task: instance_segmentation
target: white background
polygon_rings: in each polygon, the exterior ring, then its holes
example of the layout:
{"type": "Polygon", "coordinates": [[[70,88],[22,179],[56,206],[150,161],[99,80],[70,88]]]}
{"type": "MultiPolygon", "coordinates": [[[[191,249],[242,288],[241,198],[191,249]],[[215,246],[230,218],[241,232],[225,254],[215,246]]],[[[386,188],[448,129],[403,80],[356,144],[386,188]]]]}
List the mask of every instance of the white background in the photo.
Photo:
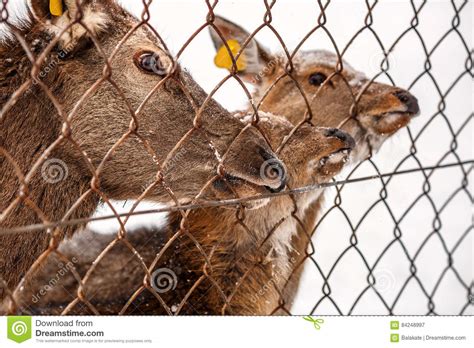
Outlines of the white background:
{"type": "MultiPolygon", "coordinates": [[[[419,37],[412,30],[397,45],[390,59],[391,65],[389,73],[397,85],[411,90],[420,101],[421,116],[413,121],[410,129],[414,137],[437,112],[441,96],[464,70],[467,53],[456,33],[451,33],[430,58],[432,69],[411,86],[424,69],[426,58],[419,37]],[[440,93],[432,80],[436,80],[440,93]]],[[[430,180],[430,191],[410,211],[398,226],[402,232],[402,241],[412,259],[427,236],[433,233],[434,209],[439,210],[451,194],[461,186],[462,172],[459,167],[436,170],[430,180]]],[[[195,30],[205,22],[207,7],[203,1],[155,1],[151,7],[152,23],[175,54],[195,30]]],[[[357,250],[353,248],[342,257],[329,278],[332,298],[343,314],[348,314],[353,303],[367,285],[368,272],[357,250]]],[[[314,27],[319,11],[315,1],[278,0],[273,9],[273,24],[291,50],[314,27]]],[[[350,244],[351,229],[346,219],[340,211],[334,210],[327,217],[314,236],[315,258],[323,273],[327,276],[335,261],[350,244]]],[[[376,205],[357,229],[358,249],[371,267],[385,247],[393,240],[395,223],[382,201],[376,205]]],[[[181,63],[209,93],[227,74],[213,65],[214,49],[206,29],[195,38],[182,56],[181,63]]],[[[364,1],[333,1],[326,12],[328,29],[341,51],[358,30],[364,26],[367,9],[364,1]]],[[[399,170],[435,165],[450,148],[452,138],[446,120],[438,113],[416,143],[418,164],[413,158],[406,160],[399,170]]],[[[399,243],[394,243],[379,263],[374,273],[379,291],[390,307],[410,274],[410,265],[399,243]]],[[[376,32],[386,49],[408,28],[413,17],[413,9],[408,1],[383,1],[375,6],[372,29],[376,32]]],[[[420,12],[417,29],[428,52],[451,27],[454,14],[453,6],[447,1],[429,1],[420,12]]],[[[472,206],[466,191],[458,193],[440,215],[442,226],[440,232],[448,250],[452,249],[460,237],[471,226],[472,206]]],[[[447,266],[447,256],[439,237],[435,233],[416,256],[416,274],[428,294],[432,293],[441,274],[447,266]]],[[[342,208],[353,226],[357,225],[365,212],[379,199],[382,186],[379,179],[345,186],[342,196],[342,208]]],[[[423,191],[424,177],[422,172],[394,177],[387,186],[387,203],[397,221],[423,191]]],[[[383,56],[376,39],[367,29],[354,42],[343,57],[353,66],[371,76],[379,72],[379,65],[383,56]]],[[[472,77],[465,75],[447,97],[444,113],[455,133],[473,111],[472,77]]],[[[434,295],[435,312],[439,314],[458,314],[467,301],[467,291],[460,283],[452,270],[448,270],[434,295]]],[[[262,23],[265,9],[262,1],[230,1],[220,1],[214,12],[235,21],[251,32],[262,23]]],[[[381,173],[391,172],[409,153],[411,143],[408,130],[403,130],[385,144],[373,161],[381,173]]],[[[292,311],[296,314],[308,314],[322,295],[323,281],[314,263],[308,262],[297,301],[292,311]]],[[[394,314],[425,314],[428,310],[428,301],[416,279],[412,278],[394,308],[394,314]]],[[[453,265],[467,286],[473,282],[473,240],[471,231],[453,255],[453,265]]],[[[215,98],[230,110],[245,109],[247,101],[245,95],[236,82],[229,80],[216,94],[215,98]]],[[[357,314],[389,314],[373,290],[368,290],[351,313],[357,314]]],[[[472,160],[472,119],[457,140],[457,155],[463,160],[472,160]]],[[[472,51],[472,2],[461,13],[459,30],[472,51]]],[[[334,51],[332,44],[323,31],[319,30],[303,46],[303,50],[322,48],[334,51]]],[[[256,38],[273,52],[280,51],[279,43],[269,29],[263,29],[256,38]]],[[[326,298],[316,310],[317,314],[335,314],[339,313],[331,302],[326,298]]],[[[374,167],[366,162],[352,177],[360,177],[377,174],[374,167]]],[[[135,218],[130,221],[134,225],[162,223],[165,218],[135,218]]],[[[102,232],[113,232],[116,226],[111,222],[90,224],[92,228],[102,232]]],[[[121,1],[135,14],[140,15],[141,1],[121,1]]],[[[450,163],[458,161],[454,155],[450,155],[441,163],[450,163]]],[[[328,196],[329,208],[335,197],[331,190],[328,196]]],[[[118,202],[121,211],[126,211],[129,204],[122,208],[124,202],[118,202]]],[[[464,313],[474,314],[472,304],[464,313]]],[[[139,210],[148,209],[149,205],[141,204],[139,210]]],[[[377,81],[390,82],[383,75],[377,81]]],[[[97,214],[110,214],[102,209],[97,214]]]]}

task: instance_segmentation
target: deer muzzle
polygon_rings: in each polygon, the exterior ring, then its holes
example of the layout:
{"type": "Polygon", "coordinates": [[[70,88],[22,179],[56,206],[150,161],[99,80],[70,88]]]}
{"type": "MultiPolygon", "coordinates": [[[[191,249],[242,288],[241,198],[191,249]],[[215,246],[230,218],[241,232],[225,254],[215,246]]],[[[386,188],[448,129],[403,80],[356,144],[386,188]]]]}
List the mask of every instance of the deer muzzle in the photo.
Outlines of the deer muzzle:
{"type": "MultiPolygon", "coordinates": [[[[253,191],[255,193],[278,192],[284,189],[286,185],[287,170],[284,164],[272,150],[265,139],[255,127],[247,125],[232,143],[222,163],[224,168],[225,174],[224,179],[233,186],[238,187],[246,186],[248,192],[253,191]]],[[[215,186],[220,186],[217,181],[215,186]]]]}

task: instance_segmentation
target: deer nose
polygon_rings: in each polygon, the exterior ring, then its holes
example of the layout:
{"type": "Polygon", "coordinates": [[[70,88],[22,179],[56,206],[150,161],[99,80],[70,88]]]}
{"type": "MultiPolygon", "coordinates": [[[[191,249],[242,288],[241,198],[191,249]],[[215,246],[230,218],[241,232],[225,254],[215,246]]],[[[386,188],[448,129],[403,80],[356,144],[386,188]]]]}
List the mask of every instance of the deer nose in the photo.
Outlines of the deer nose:
{"type": "Polygon", "coordinates": [[[417,115],[420,111],[417,98],[407,91],[402,90],[398,90],[394,94],[407,108],[406,112],[407,112],[413,115],[417,115]]]}
{"type": "Polygon", "coordinates": [[[339,139],[346,144],[348,148],[352,148],[351,149],[355,147],[355,142],[353,138],[347,133],[344,132],[339,129],[335,128],[328,128],[324,134],[328,137],[335,137],[339,139]]]}
{"type": "Polygon", "coordinates": [[[281,190],[285,187],[287,174],[285,166],[273,151],[259,131],[253,127],[247,127],[233,142],[227,152],[226,157],[223,161],[224,168],[227,174],[258,186],[273,190],[281,190]]]}

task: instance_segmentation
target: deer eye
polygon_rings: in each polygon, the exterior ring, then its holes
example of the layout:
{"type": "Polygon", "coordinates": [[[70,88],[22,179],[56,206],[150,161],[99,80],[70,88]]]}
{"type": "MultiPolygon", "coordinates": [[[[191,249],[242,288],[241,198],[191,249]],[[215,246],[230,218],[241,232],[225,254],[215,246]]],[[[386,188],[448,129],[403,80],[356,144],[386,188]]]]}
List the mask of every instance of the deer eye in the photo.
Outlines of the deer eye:
{"type": "Polygon", "coordinates": [[[310,74],[309,81],[310,85],[319,86],[324,83],[324,82],[327,78],[327,76],[325,74],[321,73],[318,72],[311,75],[310,74]]]}
{"type": "Polygon", "coordinates": [[[168,74],[168,70],[161,60],[158,54],[153,52],[140,52],[135,55],[134,59],[136,66],[145,72],[155,74],[161,76],[165,76],[168,74]]]}

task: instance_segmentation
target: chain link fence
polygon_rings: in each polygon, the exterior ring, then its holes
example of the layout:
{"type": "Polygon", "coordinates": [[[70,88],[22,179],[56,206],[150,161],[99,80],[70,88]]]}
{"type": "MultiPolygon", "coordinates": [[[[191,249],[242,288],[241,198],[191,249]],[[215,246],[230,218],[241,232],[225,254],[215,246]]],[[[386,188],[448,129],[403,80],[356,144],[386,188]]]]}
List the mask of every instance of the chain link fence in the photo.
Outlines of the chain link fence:
{"type": "MultiPolygon", "coordinates": [[[[364,1],[362,21],[346,42],[338,39],[330,30],[332,8],[342,4],[332,1],[311,1],[314,13],[312,29],[297,36],[302,39],[290,50],[274,22],[280,10],[300,3],[262,1],[260,7],[263,19],[253,31],[238,33],[240,26],[226,27],[218,15],[222,1],[201,1],[207,16],[173,56],[152,24],[155,1],[142,1],[143,10],[136,19],[116,8],[112,1],[31,1],[34,14],[29,25],[12,18],[12,0],[2,0],[0,7],[2,29],[6,38],[0,47],[1,169],[1,311],[5,313],[48,314],[289,314],[427,314],[467,315],[473,313],[472,232],[472,192],[468,183],[472,172],[472,89],[469,100],[450,99],[467,85],[472,88],[473,66],[472,38],[462,25],[472,26],[472,4],[467,1],[436,2],[412,1],[403,4],[411,15],[405,26],[396,28],[389,42],[376,28],[378,10],[389,4],[378,1],[364,1]],[[215,63],[228,68],[224,78],[206,94],[192,84],[177,60],[192,49],[192,42],[210,30],[218,54],[229,61],[215,63]],[[310,142],[303,132],[320,135],[318,126],[337,127],[354,136],[357,158],[341,178],[323,180],[329,162],[334,177],[347,158],[340,155],[341,163],[333,164],[334,158],[315,151],[312,178],[302,179],[309,147],[325,147],[320,141],[310,142]],[[286,189],[243,183],[232,170],[232,155],[245,168],[251,167],[233,149],[251,128],[253,139],[260,139],[286,164],[284,169],[274,157],[257,166],[260,178],[290,176],[286,189]],[[419,98],[421,115],[414,119],[404,117],[413,100],[392,76],[397,56],[415,54],[401,49],[406,38],[415,37],[417,55],[423,57],[418,73],[405,88],[419,98]],[[212,103],[228,80],[246,96],[249,110],[236,115],[247,122],[238,129],[225,117],[222,125],[208,114],[228,115],[212,103]],[[310,71],[310,84],[319,86],[309,90],[300,72],[318,55],[300,58],[312,37],[321,34],[330,42],[335,62],[325,55],[323,77],[310,71]],[[377,71],[365,80],[345,62],[352,47],[369,36],[380,49],[368,58],[377,71]],[[164,110],[191,117],[185,122],[172,116],[157,121],[172,123],[161,133],[143,116],[155,97],[162,103],[181,103],[179,110],[168,104],[164,110]],[[390,100],[378,103],[379,117],[398,117],[394,130],[365,123],[363,104],[372,105],[379,91],[390,88],[390,100]],[[438,38],[426,40],[422,29],[426,8],[443,4],[443,22],[448,18],[449,26],[438,38]],[[114,111],[126,122],[126,130],[116,118],[96,124],[83,116],[103,93],[103,103],[115,102],[114,111]],[[207,177],[199,180],[193,170],[202,161],[194,137],[206,132],[205,147],[215,155],[207,177]],[[265,30],[277,40],[281,54],[256,68],[250,65],[269,54],[254,39],[265,30]],[[130,74],[129,70],[113,73],[128,60],[157,76],[151,88],[136,75],[126,83],[116,76],[130,74]],[[318,102],[325,103],[325,89],[343,89],[348,107],[338,100],[323,111],[340,114],[336,121],[319,115],[318,102]],[[100,234],[84,227],[87,223],[115,219],[120,227],[115,235],[100,234]],[[166,221],[158,227],[131,230],[126,222],[137,216],[166,221]],[[397,132],[410,146],[397,146],[397,136],[390,140],[397,153],[387,151],[374,156],[383,141],[397,132]],[[434,146],[428,157],[423,154],[429,143],[423,138],[436,127],[441,146],[434,146]],[[97,153],[88,138],[78,138],[76,127],[105,140],[97,153]],[[166,53],[138,54],[130,48],[144,43],[149,53],[154,42],[166,53]],[[134,200],[129,212],[118,214],[113,200],[134,200]],[[21,113],[51,117],[41,125],[22,120],[21,113]],[[91,217],[99,202],[110,208],[111,215],[91,217]],[[434,92],[420,97],[414,90],[427,80],[434,92]],[[156,201],[167,205],[157,209],[139,210],[143,201],[156,201]],[[455,42],[457,56],[446,61],[447,42],[455,42]],[[152,174],[141,178],[142,162],[154,169],[152,174]],[[443,84],[434,70],[443,65],[443,84]],[[68,78],[89,70],[92,77],[68,78]],[[403,102],[407,110],[386,109],[403,102]],[[117,160],[125,150],[128,166],[117,160]],[[264,112],[285,116],[290,124],[264,112]],[[458,302],[445,300],[447,290],[458,302]],[[105,84],[113,93],[113,99],[102,89],[105,84]],[[297,122],[290,115],[299,105],[297,122]],[[25,138],[24,127],[35,136],[25,138]],[[257,52],[254,57],[245,55],[246,50],[257,52]],[[408,183],[410,193],[399,189],[408,183]],[[246,82],[257,85],[258,94],[246,82]],[[207,191],[218,193],[208,199],[207,191]],[[426,278],[426,268],[434,274],[426,278]],[[389,83],[376,85],[382,78],[389,83]]],[[[252,153],[252,148],[243,148],[242,153],[252,153]]]]}

